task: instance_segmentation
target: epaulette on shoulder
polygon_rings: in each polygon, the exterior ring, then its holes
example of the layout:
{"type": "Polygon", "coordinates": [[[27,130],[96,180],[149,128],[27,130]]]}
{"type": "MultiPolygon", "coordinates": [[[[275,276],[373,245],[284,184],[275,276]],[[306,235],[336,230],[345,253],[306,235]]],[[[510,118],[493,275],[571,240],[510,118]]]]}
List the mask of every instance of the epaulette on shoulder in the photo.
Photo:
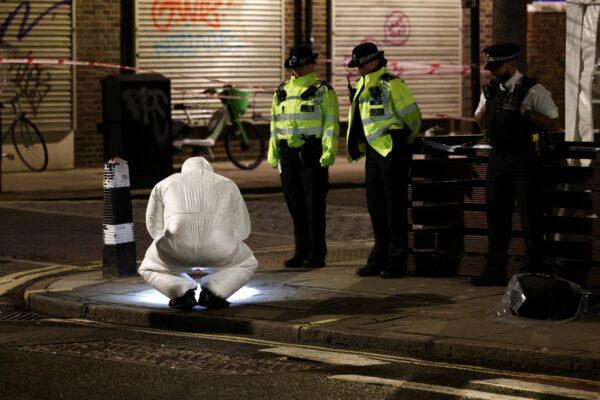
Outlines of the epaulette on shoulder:
{"type": "Polygon", "coordinates": [[[324,86],[329,90],[333,90],[332,84],[331,86],[328,82],[327,82],[323,80],[320,81],[320,82],[322,86],[324,86]]]}
{"type": "Polygon", "coordinates": [[[381,75],[381,79],[382,79],[387,82],[388,82],[395,79],[400,79],[399,77],[393,74],[386,72],[381,75]]]}

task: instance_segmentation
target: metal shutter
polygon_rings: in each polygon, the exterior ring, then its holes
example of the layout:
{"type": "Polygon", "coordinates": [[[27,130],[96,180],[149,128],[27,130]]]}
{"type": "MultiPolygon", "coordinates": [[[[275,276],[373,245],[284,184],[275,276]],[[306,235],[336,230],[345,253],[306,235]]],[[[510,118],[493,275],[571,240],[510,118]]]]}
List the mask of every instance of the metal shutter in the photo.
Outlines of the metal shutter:
{"type": "MultiPolygon", "coordinates": [[[[73,148],[67,149],[63,146],[55,149],[54,144],[62,140],[73,131],[73,72],[71,67],[53,67],[41,65],[9,64],[1,66],[0,79],[6,78],[6,82],[2,84],[1,99],[5,101],[12,97],[18,89],[38,89],[41,95],[22,99],[21,103],[30,118],[38,127],[48,143],[50,164],[48,168],[61,167],[72,167],[73,148]]],[[[4,46],[0,53],[7,57],[28,57],[72,60],[73,56],[72,21],[72,6],[66,1],[52,1],[40,0],[29,2],[30,8],[28,12],[22,1],[8,0],[0,3],[0,24],[6,23],[12,14],[17,11],[2,39],[11,47],[4,46]]],[[[3,112],[3,133],[12,120],[9,106],[3,112]]],[[[18,162],[4,162],[3,167],[12,170],[24,167],[18,162]]],[[[9,153],[14,153],[13,149],[8,149],[9,153]]]]}
{"type": "MultiPolygon", "coordinates": [[[[256,86],[268,89],[269,94],[260,94],[250,97],[250,107],[247,117],[253,113],[260,113],[264,119],[270,119],[271,92],[282,81],[284,34],[283,0],[227,0],[208,2],[170,2],[163,0],[138,0],[137,5],[136,59],[138,68],[160,72],[172,80],[172,102],[200,103],[207,109],[193,111],[194,117],[206,119],[220,104],[218,100],[197,98],[207,87],[219,87],[223,84],[205,79],[219,80],[232,83],[241,87],[256,86]]],[[[173,111],[173,118],[183,119],[182,111],[173,111]]]]}
{"type": "MultiPolygon", "coordinates": [[[[332,45],[334,66],[333,71],[333,81],[340,94],[341,112],[342,117],[347,116],[348,103],[346,85],[346,77],[349,71],[345,66],[349,60],[353,47],[364,41],[373,41],[383,50],[389,62],[396,62],[420,64],[460,64],[460,2],[456,0],[414,0],[365,2],[364,0],[333,0],[333,30],[332,45]]],[[[407,69],[406,75],[398,73],[410,86],[424,114],[458,114],[460,109],[461,82],[459,73],[427,75],[428,68],[421,68],[418,76],[407,69]]]]}

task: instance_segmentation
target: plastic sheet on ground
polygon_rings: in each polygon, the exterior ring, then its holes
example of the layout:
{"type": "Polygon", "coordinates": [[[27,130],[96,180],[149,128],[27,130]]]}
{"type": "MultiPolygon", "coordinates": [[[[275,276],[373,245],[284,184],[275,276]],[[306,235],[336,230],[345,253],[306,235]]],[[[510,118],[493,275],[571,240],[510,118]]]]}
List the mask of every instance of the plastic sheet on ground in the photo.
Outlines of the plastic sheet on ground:
{"type": "Polygon", "coordinates": [[[559,278],[555,278],[569,284],[574,292],[579,298],[578,304],[572,317],[560,320],[546,320],[527,318],[518,315],[519,309],[526,302],[527,298],[519,281],[519,278],[530,274],[520,273],[514,275],[510,281],[504,295],[501,300],[494,308],[487,312],[486,317],[494,321],[503,322],[523,328],[531,328],[551,326],[567,323],[593,311],[598,309],[598,304],[594,305],[590,298],[591,293],[583,289],[575,283],[559,278]]]}

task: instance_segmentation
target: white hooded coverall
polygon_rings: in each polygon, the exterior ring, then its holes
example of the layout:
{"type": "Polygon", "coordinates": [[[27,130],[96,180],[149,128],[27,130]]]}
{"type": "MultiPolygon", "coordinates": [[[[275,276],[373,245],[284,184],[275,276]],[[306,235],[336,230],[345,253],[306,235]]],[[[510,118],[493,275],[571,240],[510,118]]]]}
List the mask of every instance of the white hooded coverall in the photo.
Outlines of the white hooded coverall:
{"type": "Polygon", "coordinates": [[[148,249],[138,272],[152,287],[171,299],[183,296],[188,290],[197,288],[197,284],[186,272],[193,268],[208,268],[212,273],[202,278],[200,282],[201,288],[208,290],[218,297],[226,299],[246,284],[252,277],[257,267],[258,263],[251,250],[243,241],[249,236],[251,228],[249,215],[244,201],[238,188],[234,182],[215,173],[209,163],[202,157],[194,157],[187,160],[183,165],[181,173],[172,175],[157,184],[151,194],[146,213],[146,223],[148,231],[154,240],[148,249]]]}

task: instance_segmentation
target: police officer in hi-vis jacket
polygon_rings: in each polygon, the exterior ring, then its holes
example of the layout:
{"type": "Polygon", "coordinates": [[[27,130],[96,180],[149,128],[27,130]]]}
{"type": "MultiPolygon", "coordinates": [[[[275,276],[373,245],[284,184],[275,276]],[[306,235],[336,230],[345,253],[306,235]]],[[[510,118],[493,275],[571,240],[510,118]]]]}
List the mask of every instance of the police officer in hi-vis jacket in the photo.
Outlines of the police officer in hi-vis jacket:
{"type": "Polygon", "coordinates": [[[357,270],[359,276],[380,276],[384,278],[396,278],[406,275],[408,242],[408,191],[410,168],[412,157],[410,146],[421,129],[421,112],[414,99],[411,91],[405,82],[386,69],[387,60],[374,43],[363,43],[354,48],[348,68],[357,68],[360,76],[351,89],[351,104],[348,121],[347,143],[348,147],[348,160],[353,161],[366,156],[366,191],[368,210],[371,217],[375,238],[375,244],[368,259],[367,265],[357,270]]]}
{"type": "Polygon", "coordinates": [[[275,92],[272,103],[271,135],[268,153],[268,163],[274,168],[279,168],[284,195],[294,224],[295,250],[293,257],[285,262],[285,266],[289,268],[308,267],[315,268],[324,266],[327,250],[325,232],[326,197],[328,192],[328,167],[334,163],[338,145],[339,127],[338,98],[332,87],[315,76],[315,61],[318,56],[307,46],[300,45],[291,49],[288,59],[284,63],[285,68],[291,70],[291,78],[280,85],[275,92]]]}

